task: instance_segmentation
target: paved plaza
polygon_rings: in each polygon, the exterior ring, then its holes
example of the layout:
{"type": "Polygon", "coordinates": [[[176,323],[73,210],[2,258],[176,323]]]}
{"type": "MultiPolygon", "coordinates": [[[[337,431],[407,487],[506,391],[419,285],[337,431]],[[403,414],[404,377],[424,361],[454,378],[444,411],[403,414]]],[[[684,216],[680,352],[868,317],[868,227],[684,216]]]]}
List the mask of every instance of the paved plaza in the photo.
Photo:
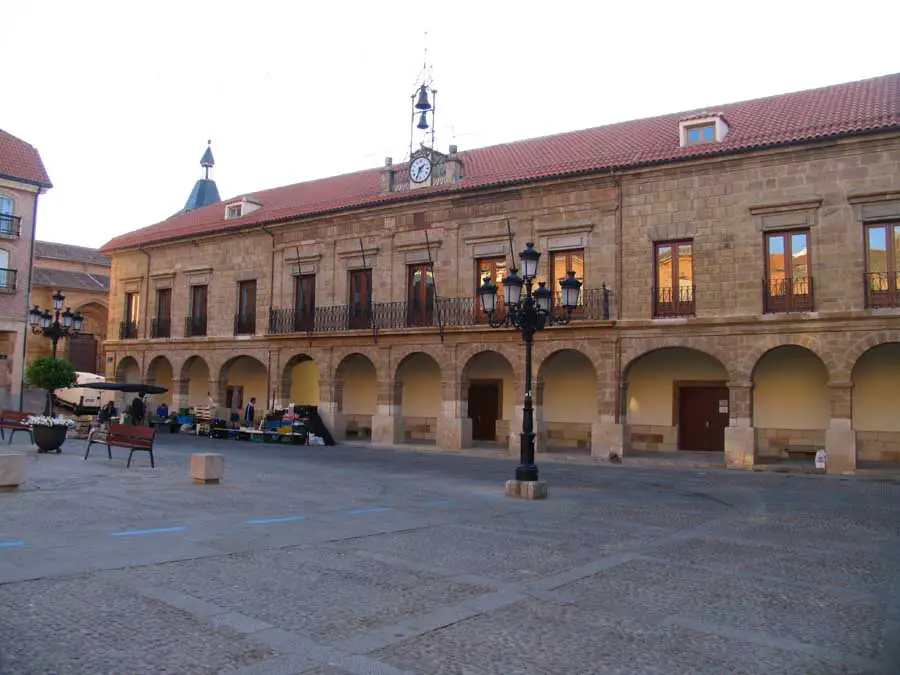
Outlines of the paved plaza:
{"type": "Polygon", "coordinates": [[[540,465],[550,487],[550,500],[532,503],[503,498],[503,482],[512,475],[515,460],[361,447],[291,447],[160,435],[154,471],[143,454],[126,470],[124,451],[114,449],[111,462],[101,446],[83,462],[84,441],[68,440],[61,455],[37,455],[24,440],[1,450],[28,451],[28,483],[17,493],[0,493],[0,674],[107,674],[504,675],[642,673],[900,673],[900,483],[892,480],[551,463],[540,465]],[[227,473],[221,485],[193,485],[188,474],[189,454],[195,451],[224,453],[227,473]]]}

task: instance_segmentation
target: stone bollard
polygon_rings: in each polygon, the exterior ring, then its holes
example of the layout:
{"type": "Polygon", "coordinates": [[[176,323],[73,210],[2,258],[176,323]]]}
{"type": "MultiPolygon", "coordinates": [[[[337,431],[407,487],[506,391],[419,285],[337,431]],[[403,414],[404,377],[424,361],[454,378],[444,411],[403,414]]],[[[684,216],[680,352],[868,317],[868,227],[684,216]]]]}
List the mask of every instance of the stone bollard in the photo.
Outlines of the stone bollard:
{"type": "Polygon", "coordinates": [[[218,484],[224,476],[224,459],[223,455],[214,453],[193,453],[191,457],[190,467],[191,477],[194,483],[201,484],[218,484]]]}
{"type": "Polygon", "coordinates": [[[0,457],[0,491],[17,491],[20,485],[25,481],[26,467],[24,454],[2,454],[0,457]]]}

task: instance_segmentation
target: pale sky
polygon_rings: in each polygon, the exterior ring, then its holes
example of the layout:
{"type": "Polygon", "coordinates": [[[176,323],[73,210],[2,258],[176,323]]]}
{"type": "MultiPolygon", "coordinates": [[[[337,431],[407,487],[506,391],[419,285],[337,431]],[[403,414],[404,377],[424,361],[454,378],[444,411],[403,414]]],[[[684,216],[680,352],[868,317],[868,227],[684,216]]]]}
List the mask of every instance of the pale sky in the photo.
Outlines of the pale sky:
{"type": "Polygon", "coordinates": [[[365,2],[237,1],[34,0],[2,3],[3,94],[0,127],[38,147],[55,187],[40,199],[37,238],[98,247],[114,236],[165,219],[182,208],[201,170],[199,160],[210,138],[217,163],[214,174],[222,198],[321,177],[381,166],[386,155],[403,162],[409,143],[409,99],[422,66],[426,30],[429,61],[438,93],[437,150],[456,141],[459,150],[899,72],[900,57],[892,31],[900,22],[900,2],[861,0],[848,4],[790,0],[729,3],[517,1],[365,2]]]}

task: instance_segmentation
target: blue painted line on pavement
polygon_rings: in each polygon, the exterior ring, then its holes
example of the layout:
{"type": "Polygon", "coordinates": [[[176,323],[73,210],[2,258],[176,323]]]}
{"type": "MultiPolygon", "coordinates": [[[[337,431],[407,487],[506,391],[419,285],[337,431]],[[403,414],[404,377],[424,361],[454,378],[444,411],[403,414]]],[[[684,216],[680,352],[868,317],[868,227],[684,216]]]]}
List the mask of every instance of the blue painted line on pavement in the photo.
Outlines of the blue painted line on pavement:
{"type": "Polygon", "coordinates": [[[449,505],[455,503],[451,500],[437,500],[425,502],[421,505],[427,507],[442,506],[449,505]]]}
{"type": "Polygon", "coordinates": [[[149,534],[179,532],[184,531],[188,528],[182,526],[183,527],[160,528],[156,529],[136,530],[110,533],[111,536],[128,536],[149,534]]]}
{"type": "Polygon", "coordinates": [[[0,542],[0,547],[22,547],[26,544],[22,541],[10,541],[8,542],[0,542]]]}
{"type": "Polygon", "coordinates": [[[370,513],[381,512],[389,510],[389,508],[385,507],[373,507],[369,508],[364,508],[352,510],[347,513],[354,515],[370,513]]]}
{"type": "Polygon", "coordinates": [[[246,524],[259,524],[278,523],[302,521],[308,518],[305,516],[287,516],[285,517],[278,517],[258,519],[250,520],[246,521],[246,524]]]}
{"type": "Polygon", "coordinates": [[[502,499],[505,495],[493,493],[476,493],[476,495],[486,499],[502,499]]]}

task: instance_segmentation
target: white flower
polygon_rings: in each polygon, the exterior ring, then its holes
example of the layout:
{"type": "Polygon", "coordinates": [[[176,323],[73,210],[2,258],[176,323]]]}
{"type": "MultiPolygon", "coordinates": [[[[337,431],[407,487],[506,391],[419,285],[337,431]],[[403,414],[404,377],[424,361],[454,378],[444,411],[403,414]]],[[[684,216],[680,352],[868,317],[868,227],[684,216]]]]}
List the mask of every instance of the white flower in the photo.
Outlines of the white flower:
{"type": "Polygon", "coordinates": [[[70,428],[74,428],[77,426],[74,420],[58,417],[55,418],[41,415],[42,416],[30,416],[27,418],[26,423],[32,426],[42,426],[46,427],[63,426],[70,428]]]}

